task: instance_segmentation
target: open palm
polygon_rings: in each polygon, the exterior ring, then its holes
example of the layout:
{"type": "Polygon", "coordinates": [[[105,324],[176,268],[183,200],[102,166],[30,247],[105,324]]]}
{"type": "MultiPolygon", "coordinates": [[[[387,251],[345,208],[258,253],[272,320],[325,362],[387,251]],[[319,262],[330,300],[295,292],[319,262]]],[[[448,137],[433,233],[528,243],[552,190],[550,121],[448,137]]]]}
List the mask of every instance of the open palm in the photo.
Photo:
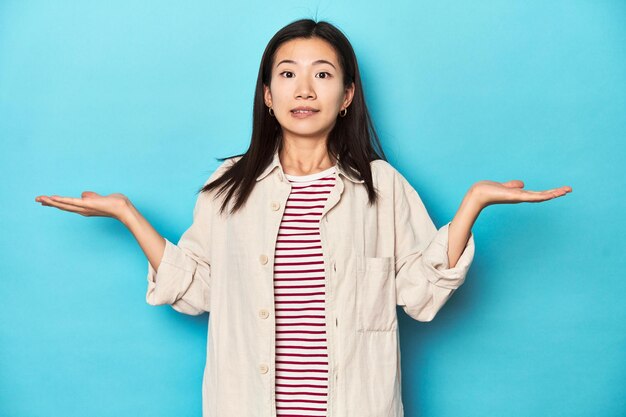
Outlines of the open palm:
{"type": "Polygon", "coordinates": [[[35,198],[35,201],[39,202],[44,206],[51,206],[66,211],[77,213],[86,216],[93,216],[112,217],[118,219],[127,207],[129,202],[128,198],[124,195],[120,193],[115,193],[105,196],[99,194],[91,191],[86,191],[81,194],[81,198],[64,197],[55,195],[49,196],[42,195],[35,198]]]}
{"type": "Polygon", "coordinates": [[[572,191],[572,187],[566,186],[540,191],[525,190],[523,181],[519,180],[513,180],[501,183],[487,180],[476,182],[473,186],[475,192],[483,206],[494,204],[513,204],[523,202],[540,202],[563,196],[572,191]]]}

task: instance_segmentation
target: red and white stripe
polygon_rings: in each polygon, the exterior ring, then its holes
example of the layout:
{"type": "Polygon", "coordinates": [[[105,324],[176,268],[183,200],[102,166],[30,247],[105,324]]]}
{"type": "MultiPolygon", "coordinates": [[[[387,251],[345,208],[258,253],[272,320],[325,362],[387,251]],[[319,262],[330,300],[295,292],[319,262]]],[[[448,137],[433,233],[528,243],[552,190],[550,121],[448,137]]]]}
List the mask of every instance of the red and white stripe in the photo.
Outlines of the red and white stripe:
{"type": "Polygon", "coordinates": [[[328,360],[324,304],[325,294],[325,283],[324,266],[319,229],[321,214],[329,194],[336,181],[335,166],[319,173],[305,176],[286,175],[292,186],[280,226],[275,250],[274,277],[275,310],[276,318],[276,372],[275,387],[277,415],[283,417],[326,416],[328,389],[328,360]]]}

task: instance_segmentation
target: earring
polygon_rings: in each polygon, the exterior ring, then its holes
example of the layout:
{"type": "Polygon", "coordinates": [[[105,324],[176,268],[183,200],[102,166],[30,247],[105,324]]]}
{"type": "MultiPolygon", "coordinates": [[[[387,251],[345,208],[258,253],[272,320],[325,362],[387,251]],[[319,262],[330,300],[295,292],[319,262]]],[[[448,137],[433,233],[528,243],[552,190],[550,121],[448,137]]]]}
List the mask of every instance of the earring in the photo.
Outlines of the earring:
{"type": "Polygon", "coordinates": [[[339,112],[340,117],[345,117],[347,113],[347,108],[344,108],[344,109],[340,111],[340,114],[339,112]]]}
{"type": "Polygon", "coordinates": [[[270,106],[269,108],[269,112],[270,116],[274,117],[274,113],[272,108],[270,106]]]}

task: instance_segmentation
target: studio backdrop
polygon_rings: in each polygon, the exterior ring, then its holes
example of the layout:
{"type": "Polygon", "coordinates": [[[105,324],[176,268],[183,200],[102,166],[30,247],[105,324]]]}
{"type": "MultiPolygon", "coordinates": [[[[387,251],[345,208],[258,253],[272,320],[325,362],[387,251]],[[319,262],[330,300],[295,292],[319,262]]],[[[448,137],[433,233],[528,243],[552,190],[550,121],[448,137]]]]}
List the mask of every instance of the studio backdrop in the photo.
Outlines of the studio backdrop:
{"type": "Polygon", "coordinates": [[[215,159],[245,152],[250,141],[254,87],[263,49],[278,28],[303,17],[329,21],[343,30],[356,49],[368,105],[388,159],[418,191],[438,228],[451,220],[468,188],[477,181],[521,179],[532,191],[570,185],[573,193],[548,202],[488,206],[473,226],[477,251],[467,279],[431,323],[414,321],[399,306],[403,394],[406,417],[563,416],[626,416],[626,259],[624,255],[626,228],[626,4],[622,1],[231,1],[0,1],[0,246],[0,415],[13,417],[200,416],[208,314],[194,317],[146,304],[148,262],[130,232],[114,219],[82,216],[35,203],[37,194],[80,197],[81,192],[124,193],[162,235],[175,243],[191,223],[197,190],[220,163],[215,159]]]}

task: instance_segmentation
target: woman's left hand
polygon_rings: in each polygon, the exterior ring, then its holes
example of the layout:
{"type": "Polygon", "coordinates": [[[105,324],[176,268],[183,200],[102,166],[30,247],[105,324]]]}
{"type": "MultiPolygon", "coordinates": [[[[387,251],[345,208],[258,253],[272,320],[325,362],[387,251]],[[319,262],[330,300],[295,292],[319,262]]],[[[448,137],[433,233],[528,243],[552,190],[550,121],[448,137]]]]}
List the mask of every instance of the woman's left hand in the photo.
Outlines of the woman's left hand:
{"type": "Polygon", "coordinates": [[[524,184],[521,180],[513,180],[501,183],[487,180],[476,182],[472,187],[472,195],[476,200],[480,207],[484,207],[494,204],[514,204],[522,202],[539,202],[548,200],[563,196],[572,191],[572,187],[568,186],[564,186],[542,191],[523,190],[524,184]]]}

